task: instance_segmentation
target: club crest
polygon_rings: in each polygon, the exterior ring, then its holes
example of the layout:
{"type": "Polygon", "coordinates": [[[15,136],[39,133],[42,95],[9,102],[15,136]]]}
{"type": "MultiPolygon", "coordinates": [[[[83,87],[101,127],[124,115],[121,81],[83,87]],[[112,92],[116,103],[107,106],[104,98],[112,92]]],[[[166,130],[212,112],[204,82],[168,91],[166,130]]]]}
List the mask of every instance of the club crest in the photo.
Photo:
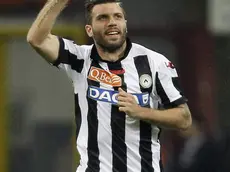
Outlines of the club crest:
{"type": "Polygon", "coordinates": [[[140,85],[144,88],[150,88],[152,85],[152,77],[151,76],[147,74],[144,74],[140,76],[140,85]]]}

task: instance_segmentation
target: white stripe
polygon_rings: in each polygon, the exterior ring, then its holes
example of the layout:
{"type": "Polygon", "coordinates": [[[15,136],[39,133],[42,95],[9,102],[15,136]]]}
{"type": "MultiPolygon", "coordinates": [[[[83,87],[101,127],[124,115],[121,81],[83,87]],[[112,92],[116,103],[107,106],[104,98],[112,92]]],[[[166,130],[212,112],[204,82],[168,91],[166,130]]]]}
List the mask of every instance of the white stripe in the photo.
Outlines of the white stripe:
{"type": "Polygon", "coordinates": [[[82,59],[83,58],[80,53],[80,46],[76,44],[74,44],[74,42],[70,40],[64,39],[63,37],[64,45],[64,49],[68,51],[72,54],[76,55],[78,59],[82,59]]]}
{"type": "Polygon", "coordinates": [[[82,117],[81,125],[78,136],[77,143],[77,147],[78,151],[81,156],[80,164],[77,170],[77,172],[82,172],[86,170],[87,166],[86,167],[88,160],[88,155],[87,151],[88,141],[88,124],[87,120],[88,106],[84,106],[87,105],[86,92],[79,92],[79,103],[81,110],[81,119],[82,117]]]}
{"type": "MultiPolygon", "coordinates": [[[[99,154],[100,168],[100,172],[108,172],[112,171],[112,133],[110,124],[111,122],[111,104],[107,102],[104,102],[98,101],[97,107],[98,111],[97,110],[98,118],[98,142],[99,154]]],[[[99,86],[102,87],[102,86],[103,85],[99,86]]]]}
{"type": "Polygon", "coordinates": [[[152,165],[154,169],[154,172],[160,172],[160,167],[159,163],[160,159],[160,145],[159,141],[156,140],[158,140],[159,128],[155,126],[152,126],[152,147],[151,145],[152,153],[152,165]]]}
{"type": "Polygon", "coordinates": [[[139,153],[140,134],[139,127],[140,123],[139,120],[131,118],[132,117],[126,116],[126,129],[125,140],[127,147],[127,172],[132,172],[141,171],[141,157],[139,153]]]}
{"type": "MultiPolygon", "coordinates": [[[[140,124],[139,120],[132,118],[127,115],[126,117],[125,136],[125,140],[127,147],[127,172],[137,172],[141,171],[141,157],[139,153],[140,134],[140,130],[139,129],[140,124]]],[[[124,80],[127,86],[127,92],[130,93],[140,93],[140,89],[138,80],[139,80],[137,71],[135,67],[133,59],[132,58],[132,62],[129,60],[125,61],[127,60],[122,61],[122,66],[125,66],[126,71],[124,75],[124,80]],[[129,63],[129,65],[126,64],[129,63]]]]}
{"type": "MultiPolygon", "coordinates": [[[[87,148],[88,146],[88,122],[87,118],[88,112],[88,104],[86,95],[88,86],[87,79],[86,79],[79,74],[80,73],[75,72],[73,77],[74,79],[73,85],[75,94],[78,93],[79,97],[79,104],[81,111],[82,117],[81,115],[82,120],[81,123],[81,127],[79,131],[77,142],[77,148],[80,155],[81,155],[80,164],[77,169],[77,172],[85,172],[86,168],[87,168],[88,156],[87,148]]],[[[88,69],[91,64],[89,63],[87,67],[86,68],[88,69]]],[[[83,71],[87,73],[87,70],[86,70],[83,71]]]]}
{"type": "Polygon", "coordinates": [[[153,93],[151,93],[150,96],[150,108],[158,109],[158,105],[160,102],[160,98],[153,93]]]}
{"type": "MultiPolygon", "coordinates": [[[[97,107],[98,111],[98,142],[99,154],[100,168],[100,172],[108,172],[112,171],[112,137],[111,124],[110,126],[111,120],[111,104],[107,102],[104,102],[98,101],[97,107]]],[[[100,88],[104,88],[106,89],[113,90],[112,86],[107,85],[102,83],[100,83],[100,88]]],[[[108,69],[108,67],[106,63],[100,63],[101,67],[104,69],[108,69]]]]}

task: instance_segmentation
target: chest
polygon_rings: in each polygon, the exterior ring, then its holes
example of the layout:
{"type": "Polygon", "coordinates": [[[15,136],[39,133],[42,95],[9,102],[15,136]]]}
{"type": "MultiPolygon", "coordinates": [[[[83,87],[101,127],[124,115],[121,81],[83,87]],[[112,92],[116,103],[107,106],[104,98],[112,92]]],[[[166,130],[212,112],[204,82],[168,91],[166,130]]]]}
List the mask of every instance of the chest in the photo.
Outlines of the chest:
{"type": "Polygon", "coordinates": [[[151,69],[150,65],[148,62],[139,64],[133,60],[125,60],[127,61],[123,61],[116,63],[109,63],[101,62],[99,63],[95,62],[91,62],[86,69],[84,74],[84,78],[87,80],[88,86],[99,86],[100,88],[107,89],[117,89],[120,87],[127,91],[128,92],[133,93],[146,92],[150,93],[152,92],[155,81],[154,80],[154,74],[151,69]]]}

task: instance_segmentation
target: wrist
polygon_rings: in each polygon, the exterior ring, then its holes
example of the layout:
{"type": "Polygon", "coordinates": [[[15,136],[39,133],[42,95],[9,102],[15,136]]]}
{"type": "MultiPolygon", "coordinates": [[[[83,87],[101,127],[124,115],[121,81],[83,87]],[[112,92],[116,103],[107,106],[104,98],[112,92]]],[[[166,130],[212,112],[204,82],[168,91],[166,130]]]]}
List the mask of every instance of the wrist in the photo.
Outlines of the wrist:
{"type": "Polygon", "coordinates": [[[151,108],[141,107],[140,108],[139,118],[143,120],[152,120],[150,119],[153,113],[154,113],[154,109],[151,108]]]}

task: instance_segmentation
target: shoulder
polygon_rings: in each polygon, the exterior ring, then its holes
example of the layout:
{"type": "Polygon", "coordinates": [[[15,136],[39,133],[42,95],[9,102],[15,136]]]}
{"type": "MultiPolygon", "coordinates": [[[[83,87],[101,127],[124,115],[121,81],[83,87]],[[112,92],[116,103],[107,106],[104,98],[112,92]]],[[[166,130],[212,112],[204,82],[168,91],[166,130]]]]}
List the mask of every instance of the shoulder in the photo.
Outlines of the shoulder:
{"type": "Polygon", "coordinates": [[[148,48],[142,45],[136,43],[132,43],[132,52],[134,57],[137,56],[147,56],[150,63],[156,67],[162,66],[161,65],[169,62],[169,60],[162,54],[148,48]]]}
{"type": "Polygon", "coordinates": [[[71,53],[76,55],[80,58],[84,59],[88,57],[91,52],[93,45],[80,45],[73,40],[64,38],[59,38],[60,44],[60,48],[64,49],[65,51],[69,51],[71,53]]]}
{"type": "Polygon", "coordinates": [[[64,44],[65,49],[69,48],[68,49],[71,47],[75,49],[79,49],[83,51],[91,51],[93,45],[81,45],[77,43],[73,40],[64,38],[59,38],[60,42],[63,42],[64,44]]]}

